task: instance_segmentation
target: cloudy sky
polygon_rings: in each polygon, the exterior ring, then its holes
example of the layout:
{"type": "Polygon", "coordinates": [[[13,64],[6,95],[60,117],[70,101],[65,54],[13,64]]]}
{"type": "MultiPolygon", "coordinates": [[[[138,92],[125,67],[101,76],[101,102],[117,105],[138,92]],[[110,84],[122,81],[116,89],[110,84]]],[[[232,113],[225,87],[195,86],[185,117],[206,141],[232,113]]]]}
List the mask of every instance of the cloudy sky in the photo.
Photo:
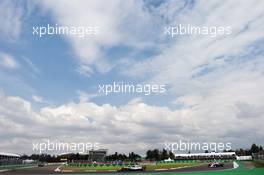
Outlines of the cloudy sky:
{"type": "Polygon", "coordinates": [[[32,143],[47,139],[68,142],[98,142],[105,148],[121,152],[135,151],[141,153],[150,148],[162,148],[164,141],[175,142],[181,140],[197,142],[231,142],[233,148],[249,147],[253,142],[264,145],[264,31],[264,1],[260,0],[165,0],[113,0],[109,1],[99,0],[78,0],[74,1],[60,0],[26,1],[0,0],[0,152],[32,153],[32,143]],[[135,93],[119,93],[107,95],[98,93],[98,84],[110,84],[114,82],[124,82],[132,84],[140,84],[153,83],[166,85],[166,93],[147,95],[135,93]],[[231,26],[232,34],[213,37],[206,35],[179,35],[172,38],[164,34],[164,26],[176,26],[180,24],[188,24],[198,26],[231,26]],[[32,28],[36,26],[48,26],[46,24],[64,26],[99,26],[99,33],[93,36],[81,37],[74,35],[53,35],[41,37],[33,35],[32,28]]]}

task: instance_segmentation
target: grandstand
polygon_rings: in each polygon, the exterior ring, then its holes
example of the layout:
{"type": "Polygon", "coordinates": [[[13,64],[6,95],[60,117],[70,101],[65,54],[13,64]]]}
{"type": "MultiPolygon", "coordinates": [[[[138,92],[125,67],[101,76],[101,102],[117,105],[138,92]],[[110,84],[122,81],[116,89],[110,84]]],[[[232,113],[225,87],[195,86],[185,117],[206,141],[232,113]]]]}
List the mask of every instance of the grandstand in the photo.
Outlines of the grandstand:
{"type": "Polygon", "coordinates": [[[226,152],[220,153],[213,152],[209,153],[198,153],[182,154],[175,154],[175,160],[211,160],[218,159],[231,160],[235,160],[236,158],[236,153],[234,152],[226,152]]]}
{"type": "Polygon", "coordinates": [[[92,163],[93,161],[100,162],[104,162],[107,154],[107,151],[109,150],[105,149],[100,149],[96,150],[90,150],[89,153],[89,159],[92,163]]]}
{"type": "Polygon", "coordinates": [[[259,162],[264,163],[264,151],[257,153],[253,153],[252,155],[254,160],[259,162]]]}
{"type": "Polygon", "coordinates": [[[23,161],[20,159],[20,155],[9,153],[0,152],[0,167],[1,165],[16,164],[20,163],[23,161]]]}

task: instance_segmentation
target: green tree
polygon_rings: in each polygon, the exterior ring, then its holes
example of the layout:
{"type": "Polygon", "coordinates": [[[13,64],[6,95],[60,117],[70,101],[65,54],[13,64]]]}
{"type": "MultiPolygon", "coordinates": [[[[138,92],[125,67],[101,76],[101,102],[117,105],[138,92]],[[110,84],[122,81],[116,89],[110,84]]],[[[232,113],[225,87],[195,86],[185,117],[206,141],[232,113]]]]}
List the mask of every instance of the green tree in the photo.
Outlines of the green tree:
{"type": "Polygon", "coordinates": [[[136,161],[142,157],[140,155],[136,154],[133,152],[131,152],[131,154],[130,152],[128,157],[130,161],[136,161]]]}
{"type": "Polygon", "coordinates": [[[160,159],[162,160],[166,159],[170,158],[169,157],[168,153],[166,149],[163,149],[161,153],[160,159]]]}
{"type": "Polygon", "coordinates": [[[257,153],[261,150],[260,149],[255,143],[253,143],[250,150],[252,154],[253,153],[257,153]]]}
{"type": "Polygon", "coordinates": [[[169,157],[172,159],[176,158],[175,157],[175,156],[170,150],[169,155],[169,157]]]}

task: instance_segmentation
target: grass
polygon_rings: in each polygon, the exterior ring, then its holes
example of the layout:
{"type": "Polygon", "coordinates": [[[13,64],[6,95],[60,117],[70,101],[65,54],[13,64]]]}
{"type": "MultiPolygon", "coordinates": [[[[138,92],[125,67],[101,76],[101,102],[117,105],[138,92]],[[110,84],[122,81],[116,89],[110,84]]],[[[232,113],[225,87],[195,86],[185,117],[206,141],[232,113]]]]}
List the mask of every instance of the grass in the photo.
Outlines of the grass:
{"type": "MultiPolygon", "coordinates": [[[[116,170],[120,170],[121,168],[127,166],[125,165],[114,165],[116,166],[111,165],[105,166],[107,165],[102,166],[96,165],[98,166],[91,166],[85,165],[79,166],[72,164],[73,165],[69,164],[71,165],[65,165],[60,169],[65,170],[82,171],[94,171],[96,170],[101,171],[116,170]]],[[[198,163],[193,163],[189,162],[191,163],[161,163],[150,165],[146,165],[146,170],[162,169],[177,168],[195,166],[200,164],[198,163]]]]}
{"type": "Polygon", "coordinates": [[[160,169],[164,169],[177,168],[188,167],[200,165],[200,163],[164,163],[160,164],[152,165],[147,165],[146,168],[146,170],[151,170],[160,169]]]}
{"type": "MultiPolygon", "coordinates": [[[[260,166],[257,162],[253,162],[257,165],[255,168],[246,168],[246,167],[243,162],[239,162],[239,168],[235,169],[225,170],[215,171],[199,172],[181,173],[165,172],[149,173],[146,174],[150,175],[198,175],[264,175],[264,171],[263,164],[260,166]],[[263,168],[259,168],[259,167],[261,167],[263,168]]],[[[174,168],[186,166],[195,166],[200,164],[198,163],[164,163],[160,164],[154,165],[149,165],[147,166],[147,170],[157,169],[170,168],[174,168]]],[[[84,171],[91,170],[89,171],[98,170],[117,170],[121,168],[121,166],[108,166],[88,167],[80,167],[64,166],[63,169],[68,169],[79,171],[84,171]]],[[[137,172],[136,175],[142,174],[137,172]]],[[[122,173],[122,175],[124,175],[127,173],[122,173]]],[[[104,173],[100,174],[103,175],[103,174],[104,173]]],[[[131,175],[131,173],[128,174],[131,175]]]]}

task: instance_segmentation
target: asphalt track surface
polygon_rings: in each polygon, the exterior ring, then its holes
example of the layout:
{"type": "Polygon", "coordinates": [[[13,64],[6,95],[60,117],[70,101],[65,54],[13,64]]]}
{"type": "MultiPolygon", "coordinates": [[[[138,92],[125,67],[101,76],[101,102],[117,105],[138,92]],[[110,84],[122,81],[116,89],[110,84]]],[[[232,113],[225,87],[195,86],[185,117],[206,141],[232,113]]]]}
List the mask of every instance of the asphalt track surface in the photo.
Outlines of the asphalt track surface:
{"type": "Polygon", "coordinates": [[[170,172],[179,172],[177,173],[184,172],[196,172],[224,170],[227,169],[231,169],[233,168],[233,164],[231,163],[227,164],[226,163],[224,167],[214,168],[208,168],[207,165],[204,165],[192,167],[178,169],[168,170],[152,171],[148,171],[128,172],[79,172],[81,173],[75,172],[57,172],[53,171],[59,166],[57,165],[49,165],[42,167],[35,167],[19,169],[12,170],[5,172],[0,173],[0,175],[5,174],[11,174],[15,175],[24,174],[32,175],[45,174],[120,174],[118,175],[127,174],[132,174],[134,173],[139,174],[160,173],[165,172],[163,173],[170,172]]]}
{"type": "Polygon", "coordinates": [[[16,169],[11,170],[1,173],[0,174],[0,175],[5,174],[12,174],[16,175],[21,174],[29,174],[33,175],[34,173],[34,175],[41,174],[53,174],[57,172],[53,171],[59,166],[57,165],[46,165],[48,166],[40,167],[31,167],[16,169]]]}

